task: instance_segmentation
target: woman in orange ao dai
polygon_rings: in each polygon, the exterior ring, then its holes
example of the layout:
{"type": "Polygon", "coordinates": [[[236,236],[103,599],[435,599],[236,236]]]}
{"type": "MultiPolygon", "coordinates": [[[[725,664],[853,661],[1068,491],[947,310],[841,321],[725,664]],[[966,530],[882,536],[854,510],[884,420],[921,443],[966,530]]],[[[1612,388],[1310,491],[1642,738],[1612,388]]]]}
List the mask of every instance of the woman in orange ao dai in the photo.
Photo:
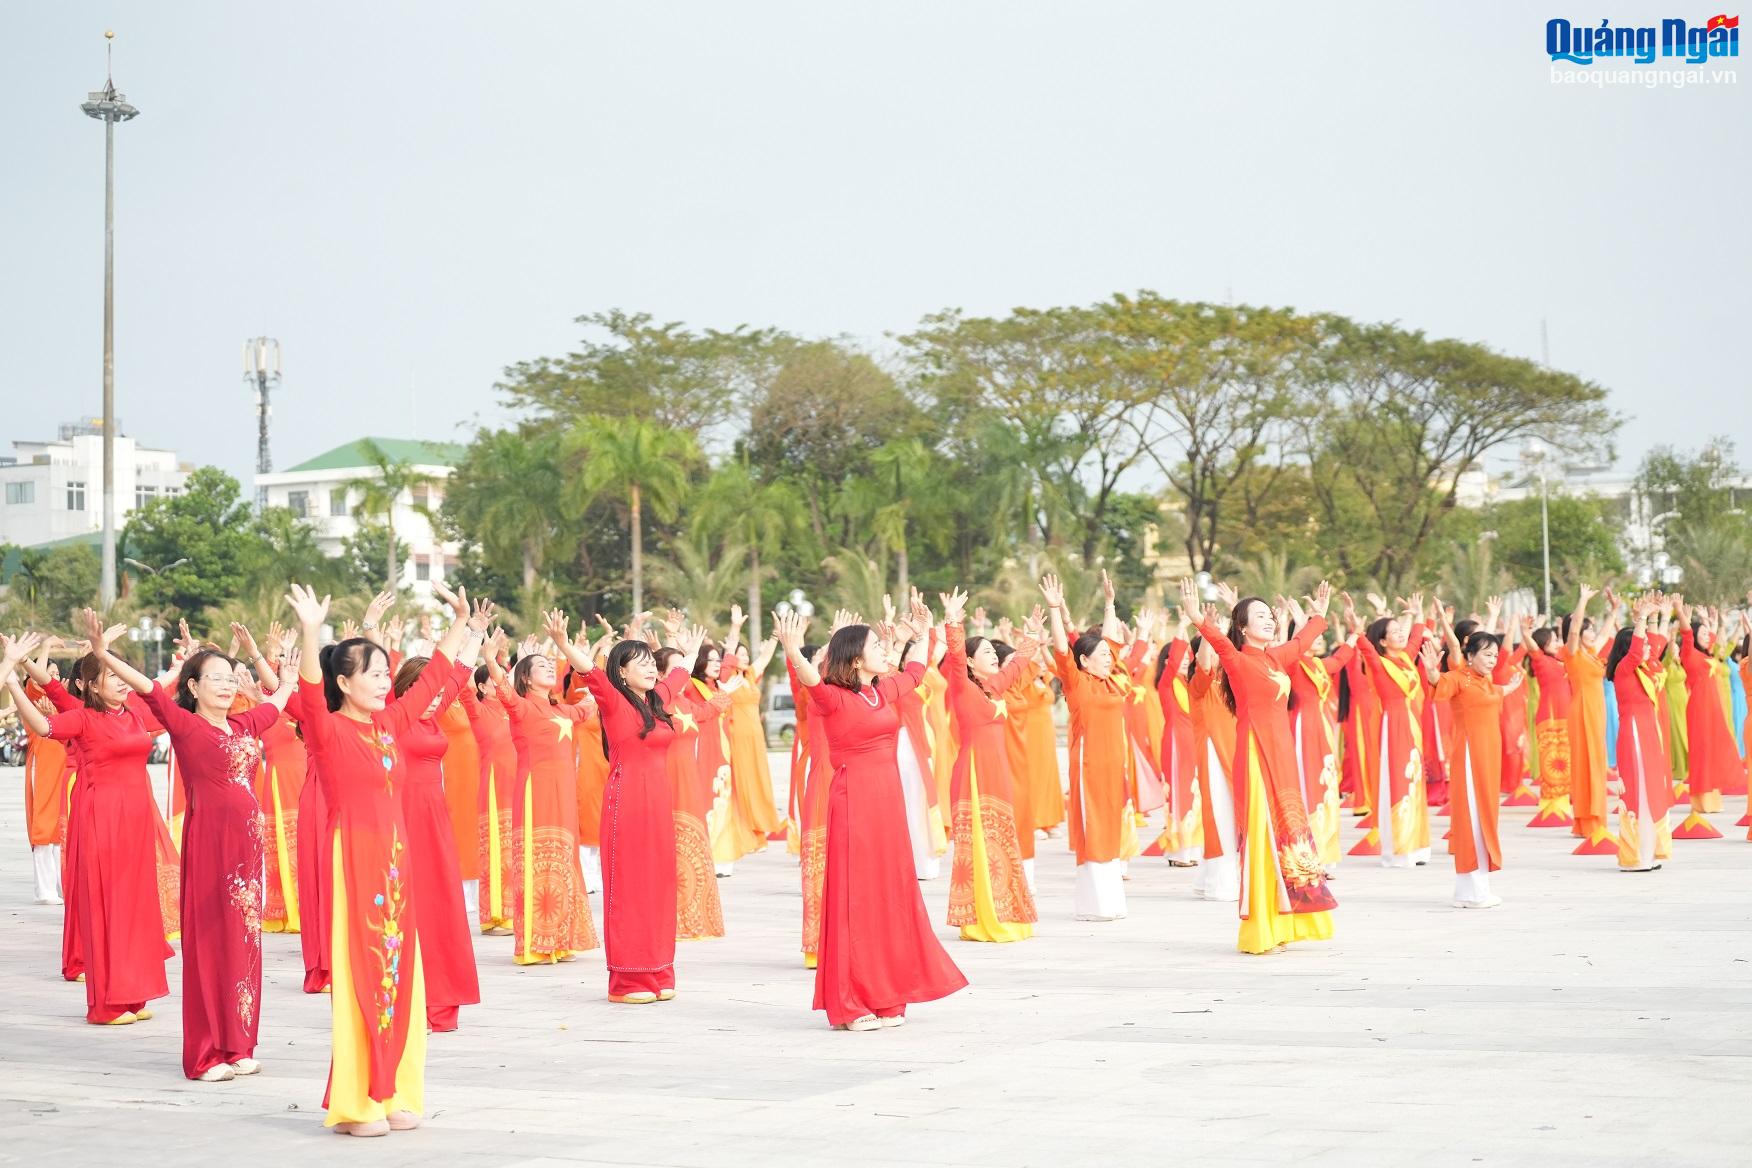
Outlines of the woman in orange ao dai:
{"type": "MultiPolygon", "coordinates": [[[[1085,630],[1072,641],[1067,634],[1069,619],[1061,583],[1056,576],[1046,576],[1040,584],[1051,615],[1055,665],[1071,715],[1068,820],[1070,846],[1078,861],[1073,910],[1078,920],[1111,921],[1126,916],[1122,846],[1128,813],[1133,748],[1125,720],[1126,689],[1121,685],[1113,643],[1102,629],[1085,630]]],[[[1118,622],[1109,600],[1105,628],[1117,634],[1118,622]]]]}
{"type": "MultiPolygon", "coordinates": [[[[959,591],[942,596],[947,650],[944,662],[950,704],[961,746],[955,769],[952,829],[954,845],[947,923],[960,928],[962,940],[1008,942],[1030,938],[1037,915],[1020,858],[1006,740],[1007,706],[1002,696],[1023,670],[1039,641],[1027,631],[1009,665],[1000,666],[990,640],[976,637],[970,650],[962,625],[967,595],[959,591]]],[[[1040,631],[1038,608],[1029,628],[1040,631]]]]}
{"type": "Polygon", "coordinates": [[[1500,637],[1485,631],[1472,631],[1463,645],[1439,604],[1437,608],[1448,650],[1448,670],[1441,675],[1434,690],[1434,701],[1451,705],[1457,729],[1449,769],[1451,830],[1450,843],[1456,874],[1453,902],[1456,908],[1481,909],[1498,906],[1502,900],[1490,890],[1489,874],[1501,868],[1502,856],[1498,833],[1498,812],[1501,796],[1502,737],[1501,709],[1506,696],[1517,693],[1524,675],[1502,655],[1500,637]]]}
{"type": "MultiPolygon", "coordinates": [[[[1205,611],[1199,630],[1220,657],[1237,724],[1236,749],[1231,773],[1236,777],[1237,827],[1242,857],[1238,949],[1249,954],[1275,953],[1291,942],[1332,937],[1331,909],[1336,906],[1302,806],[1294,738],[1287,713],[1291,684],[1288,674],[1324,629],[1331,587],[1323,580],[1310,599],[1312,614],[1292,641],[1277,644],[1277,623],[1269,604],[1257,597],[1239,598],[1228,586],[1219,586],[1219,594],[1233,605],[1228,636],[1216,625],[1214,608],[1205,611]]],[[[1191,578],[1182,581],[1182,606],[1195,612],[1200,602],[1196,583],[1191,578]]]]}

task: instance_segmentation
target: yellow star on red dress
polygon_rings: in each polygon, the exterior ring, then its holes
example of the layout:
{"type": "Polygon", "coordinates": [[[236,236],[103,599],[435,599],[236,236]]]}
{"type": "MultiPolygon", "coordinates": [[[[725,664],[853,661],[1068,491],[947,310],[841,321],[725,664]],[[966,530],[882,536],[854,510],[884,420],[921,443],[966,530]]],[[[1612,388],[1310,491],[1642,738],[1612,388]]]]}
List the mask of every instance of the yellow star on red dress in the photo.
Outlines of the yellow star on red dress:
{"type": "Polygon", "coordinates": [[[1287,700],[1291,687],[1291,683],[1287,674],[1276,670],[1269,670],[1268,675],[1273,682],[1277,689],[1277,696],[1279,700],[1287,700]]]}
{"type": "Polygon", "coordinates": [[[698,724],[694,717],[687,713],[678,711],[671,713],[677,732],[696,733],[698,729],[698,724]]]}
{"type": "Polygon", "coordinates": [[[993,698],[992,702],[994,709],[994,717],[998,719],[1003,719],[1007,718],[1008,708],[1006,700],[1002,698],[993,698]]]}
{"type": "Polygon", "coordinates": [[[570,741],[572,737],[573,721],[561,715],[554,715],[548,720],[558,728],[558,736],[560,740],[570,741]]]}

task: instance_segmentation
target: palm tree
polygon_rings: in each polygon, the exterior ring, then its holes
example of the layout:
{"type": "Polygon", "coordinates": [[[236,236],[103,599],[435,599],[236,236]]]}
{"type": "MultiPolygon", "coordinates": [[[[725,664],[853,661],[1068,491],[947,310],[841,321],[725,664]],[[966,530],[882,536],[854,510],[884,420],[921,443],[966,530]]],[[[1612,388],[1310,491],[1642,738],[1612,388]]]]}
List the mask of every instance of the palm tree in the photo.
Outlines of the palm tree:
{"type": "Polygon", "coordinates": [[[1473,612],[1484,612],[1487,597],[1506,594],[1512,587],[1511,577],[1494,560],[1494,534],[1475,543],[1457,545],[1450,563],[1442,573],[1443,599],[1454,605],[1457,613],[1462,615],[1473,612]]]}
{"type": "MultiPolygon", "coordinates": [[[[435,481],[432,476],[417,470],[410,463],[392,458],[374,439],[366,438],[359,445],[368,463],[377,473],[350,480],[342,489],[358,498],[352,509],[354,516],[361,518],[381,517],[388,532],[387,573],[386,587],[393,592],[398,589],[397,537],[394,527],[394,510],[402,494],[435,481]]],[[[415,509],[433,518],[431,512],[423,506],[415,504],[415,509]]]]}
{"type": "Polygon", "coordinates": [[[643,611],[643,554],[642,515],[647,505],[658,521],[673,521],[689,486],[688,466],[698,459],[697,448],[691,436],[641,418],[591,416],[578,423],[563,440],[564,456],[579,473],[567,482],[563,501],[576,513],[582,513],[597,499],[612,495],[626,519],[631,541],[632,612],[643,611]]]}
{"type": "Polygon", "coordinates": [[[872,474],[849,479],[843,486],[838,504],[840,513],[866,525],[871,535],[896,556],[897,595],[906,595],[910,579],[909,544],[920,527],[941,519],[940,501],[931,489],[932,454],[919,439],[890,440],[871,454],[872,474]]]}
{"type": "Polygon", "coordinates": [[[763,558],[777,556],[786,542],[807,530],[805,510],[795,488],[786,482],[763,483],[754,479],[744,461],[732,461],[719,468],[701,493],[694,517],[695,531],[710,530],[745,548],[748,564],[746,611],[750,622],[750,641],[757,644],[762,638],[762,612],[761,585],[773,571],[763,558]]]}
{"type": "Polygon", "coordinates": [[[561,488],[557,444],[550,432],[529,437],[514,431],[499,431],[479,437],[446,490],[446,511],[467,531],[478,533],[484,551],[494,561],[520,560],[522,588],[526,591],[532,589],[550,544],[555,539],[561,488]]]}
{"type": "MultiPolygon", "coordinates": [[[[727,612],[743,582],[744,547],[732,539],[717,545],[697,534],[679,536],[669,542],[669,556],[653,558],[653,587],[662,596],[687,612],[699,623],[707,623],[711,614],[727,612]]],[[[758,620],[758,608],[750,613],[758,620]]],[[[755,640],[759,638],[757,622],[755,640]]]]}
{"type": "MultiPolygon", "coordinates": [[[[834,604],[861,614],[868,620],[879,620],[883,611],[882,597],[888,593],[886,565],[878,558],[856,548],[843,547],[823,560],[823,565],[831,574],[836,597],[834,604]]],[[[879,544],[876,549],[879,554],[887,550],[879,544]]]]}
{"type": "Polygon", "coordinates": [[[1699,520],[1686,520],[1668,528],[1666,544],[1673,562],[1681,569],[1683,590],[1687,597],[1708,603],[1734,603],[1752,574],[1752,533],[1743,517],[1730,513],[1699,520]]]}
{"type": "Polygon", "coordinates": [[[1244,596],[1256,596],[1272,600],[1279,596],[1297,596],[1311,591],[1320,578],[1319,569],[1307,565],[1292,566],[1288,552],[1281,550],[1266,550],[1253,557],[1238,562],[1235,566],[1236,589],[1244,596]]]}

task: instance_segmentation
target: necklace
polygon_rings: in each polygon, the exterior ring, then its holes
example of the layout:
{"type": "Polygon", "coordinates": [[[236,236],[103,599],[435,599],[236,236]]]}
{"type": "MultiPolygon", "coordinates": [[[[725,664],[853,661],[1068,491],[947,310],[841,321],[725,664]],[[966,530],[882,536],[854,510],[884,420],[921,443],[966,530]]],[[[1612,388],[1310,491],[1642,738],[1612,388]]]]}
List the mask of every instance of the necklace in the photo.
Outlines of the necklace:
{"type": "Polygon", "coordinates": [[[872,688],[871,693],[866,694],[861,687],[858,692],[859,696],[873,709],[881,709],[881,695],[879,689],[872,688]]]}

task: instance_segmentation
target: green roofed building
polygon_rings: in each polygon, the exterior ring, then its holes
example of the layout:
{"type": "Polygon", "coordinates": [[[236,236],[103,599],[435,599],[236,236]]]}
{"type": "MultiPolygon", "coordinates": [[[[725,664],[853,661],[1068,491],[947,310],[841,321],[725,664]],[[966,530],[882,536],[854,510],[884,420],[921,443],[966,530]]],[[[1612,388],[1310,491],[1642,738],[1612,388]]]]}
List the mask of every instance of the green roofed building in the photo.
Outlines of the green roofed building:
{"type": "Polygon", "coordinates": [[[408,561],[400,565],[401,585],[421,595],[429,595],[431,579],[443,579],[456,562],[457,546],[438,541],[425,514],[441,506],[444,482],[467,451],[463,444],[394,438],[372,437],[356,439],[281,470],[254,477],[258,493],[265,493],[266,505],[284,507],[313,523],[321,548],[329,555],[341,555],[343,541],[356,532],[361,520],[381,522],[380,518],[357,516],[361,481],[381,478],[380,462],[405,465],[431,481],[401,491],[393,514],[396,537],[409,548],[408,561]]]}

